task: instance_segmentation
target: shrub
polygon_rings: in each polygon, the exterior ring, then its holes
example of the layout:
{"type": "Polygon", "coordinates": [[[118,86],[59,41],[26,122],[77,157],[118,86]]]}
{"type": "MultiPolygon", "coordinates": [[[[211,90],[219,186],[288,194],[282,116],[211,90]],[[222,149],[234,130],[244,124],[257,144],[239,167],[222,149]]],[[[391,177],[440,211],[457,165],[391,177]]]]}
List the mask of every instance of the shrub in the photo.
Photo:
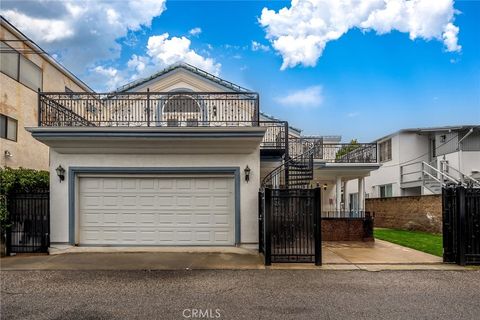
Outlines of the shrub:
{"type": "Polygon", "coordinates": [[[49,172],[31,169],[20,168],[16,169],[6,167],[4,168],[0,168],[0,227],[4,230],[8,223],[8,213],[7,208],[8,194],[15,192],[33,192],[36,190],[44,190],[49,188],[49,172]]]}
{"type": "Polygon", "coordinates": [[[338,151],[336,155],[336,159],[343,159],[341,158],[354,150],[359,147],[359,145],[356,139],[352,139],[354,140],[351,140],[349,145],[344,146],[340,149],[338,151]]]}

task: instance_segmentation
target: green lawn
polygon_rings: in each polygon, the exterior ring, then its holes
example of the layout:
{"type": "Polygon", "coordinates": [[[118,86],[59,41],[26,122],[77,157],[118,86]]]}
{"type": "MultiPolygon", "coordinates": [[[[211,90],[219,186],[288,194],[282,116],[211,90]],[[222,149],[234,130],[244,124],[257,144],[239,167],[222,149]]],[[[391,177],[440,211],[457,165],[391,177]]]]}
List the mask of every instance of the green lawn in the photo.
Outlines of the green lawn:
{"type": "Polygon", "coordinates": [[[416,231],[410,231],[390,229],[380,228],[374,228],[374,236],[375,238],[387,241],[407,247],[442,257],[443,252],[442,234],[434,234],[416,231]]]}

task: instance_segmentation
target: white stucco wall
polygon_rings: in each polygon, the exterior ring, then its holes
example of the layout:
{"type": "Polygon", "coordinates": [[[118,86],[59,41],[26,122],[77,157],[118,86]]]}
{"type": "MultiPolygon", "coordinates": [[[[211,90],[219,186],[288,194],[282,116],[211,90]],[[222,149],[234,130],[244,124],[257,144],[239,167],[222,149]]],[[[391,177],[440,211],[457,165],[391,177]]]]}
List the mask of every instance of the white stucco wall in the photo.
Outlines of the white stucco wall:
{"type": "MultiPolygon", "coordinates": [[[[462,151],[461,155],[457,152],[450,153],[445,155],[445,160],[447,160],[450,166],[461,170],[465,174],[472,176],[478,180],[480,178],[480,174],[477,172],[480,172],[480,151],[462,151]]],[[[451,171],[448,173],[453,177],[458,179],[460,178],[457,172],[451,171]]],[[[437,160],[439,161],[444,158],[442,156],[437,160]]]]}
{"type": "Polygon", "coordinates": [[[69,167],[240,167],[240,216],[241,226],[240,238],[241,244],[258,243],[258,192],[260,184],[260,168],[259,149],[249,154],[121,154],[61,154],[52,149],[50,158],[51,198],[51,243],[67,243],[69,239],[69,222],[68,171],[69,167]],[[67,170],[65,180],[60,182],[55,171],[59,164],[67,170]],[[248,165],[252,169],[249,183],[245,182],[243,169],[248,165]]]}
{"type": "MultiPolygon", "coordinates": [[[[406,195],[402,193],[400,179],[400,165],[422,161],[429,161],[429,141],[427,136],[419,135],[415,133],[398,133],[386,139],[378,141],[380,143],[388,139],[392,139],[392,159],[381,163],[381,167],[377,170],[371,172],[369,176],[365,178],[365,192],[372,198],[379,197],[379,185],[392,184],[392,196],[399,196],[406,195]]],[[[347,194],[358,192],[358,185],[357,180],[350,182],[347,186],[347,194]]]]}

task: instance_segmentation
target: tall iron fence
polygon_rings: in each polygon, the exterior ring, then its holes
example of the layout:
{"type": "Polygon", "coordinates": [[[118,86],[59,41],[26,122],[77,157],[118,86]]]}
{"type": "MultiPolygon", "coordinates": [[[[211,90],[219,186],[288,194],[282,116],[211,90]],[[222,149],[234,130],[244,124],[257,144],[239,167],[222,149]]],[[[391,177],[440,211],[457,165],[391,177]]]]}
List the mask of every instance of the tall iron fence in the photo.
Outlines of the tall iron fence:
{"type": "Polygon", "coordinates": [[[444,262],[453,262],[461,265],[480,264],[480,188],[466,188],[462,186],[449,186],[442,189],[443,213],[443,241],[444,251],[443,256],[444,262]]]}
{"type": "Polygon", "coordinates": [[[50,227],[49,204],[49,191],[37,191],[30,193],[12,193],[8,195],[7,202],[7,209],[9,213],[9,226],[7,229],[6,243],[7,247],[7,255],[11,253],[35,253],[48,252],[48,248],[50,244],[50,227]]]}
{"type": "Polygon", "coordinates": [[[310,262],[320,266],[322,262],[321,241],[321,219],[320,188],[312,189],[272,189],[266,188],[260,198],[260,250],[264,253],[266,266],[278,262],[310,262]]]}

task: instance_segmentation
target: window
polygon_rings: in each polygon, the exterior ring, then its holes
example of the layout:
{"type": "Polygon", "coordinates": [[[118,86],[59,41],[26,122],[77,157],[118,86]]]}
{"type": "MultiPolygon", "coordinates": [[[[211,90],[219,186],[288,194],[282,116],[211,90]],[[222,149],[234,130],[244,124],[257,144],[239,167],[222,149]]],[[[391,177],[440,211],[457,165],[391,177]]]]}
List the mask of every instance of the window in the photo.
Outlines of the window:
{"type": "Polygon", "coordinates": [[[388,185],[383,185],[379,186],[380,192],[380,197],[383,198],[391,197],[393,196],[392,185],[393,184],[386,184],[388,185]]]}
{"type": "Polygon", "coordinates": [[[380,162],[384,162],[389,161],[392,159],[392,154],[391,139],[389,139],[380,143],[379,144],[379,154],[380,162]]]}
{"type": "Polygon", "coordinates": [[[23,84],[33,90],[37,91],[38,89],[42,90],[42,69],[8,45],[4,41],[0,42],[1,58],[0,57],[1,72],[9,76],[15,80],[23,84]]]}
{"type": "Polygon", "coordinates": [[[37,90],[42,88],[42,70],[35,64],[21,55],[20,58],[20,70],[19,81],[25,85],[33,90],[37,91],[37,90]]]}
{"type": "Polygon", "coordinates": [[[14,141],[17,141],[17,129],[18,125],[17,120],[14,119],[10,117],[0,114],[0,138],[6,139],[14,141]]]}
{"type": "Polygon", "coordinates": [[[1,68],[1,72],[2,72],[16,80],[18,79],[19,56],[19,54],[15,52],[12,48],[3,42],[0,42],[1,57],[0,62],[1,68]]]}

